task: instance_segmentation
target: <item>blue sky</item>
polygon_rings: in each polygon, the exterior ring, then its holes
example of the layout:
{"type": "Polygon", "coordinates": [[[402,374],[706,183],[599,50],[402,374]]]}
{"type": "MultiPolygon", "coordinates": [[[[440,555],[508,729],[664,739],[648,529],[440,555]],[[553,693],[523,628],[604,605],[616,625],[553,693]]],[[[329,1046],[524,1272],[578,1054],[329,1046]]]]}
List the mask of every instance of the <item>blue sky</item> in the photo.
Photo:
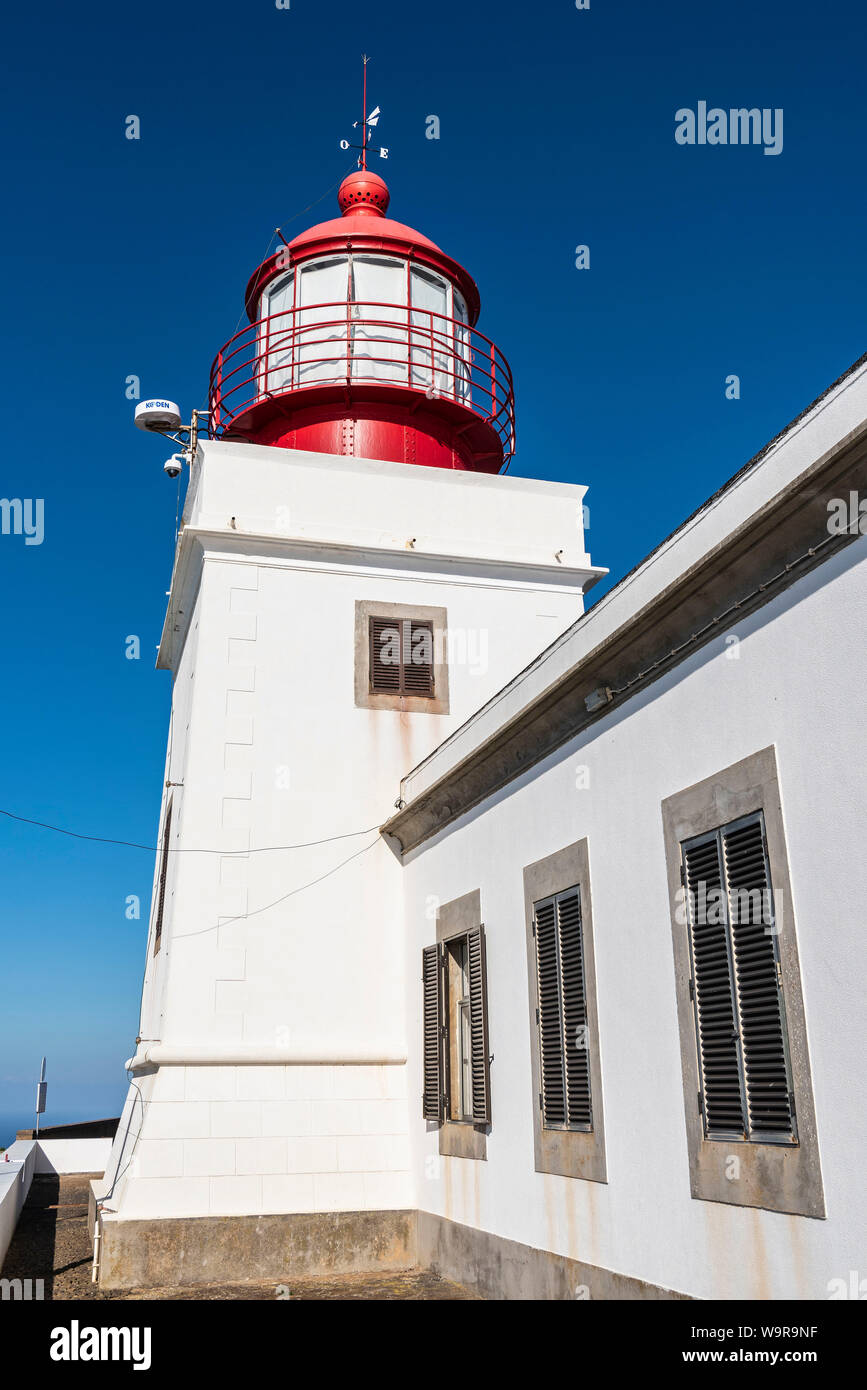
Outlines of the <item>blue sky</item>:
{"type": "MultiPolygon", "coordinates": [[[[299,218],[349,167],[337,144],[358,114],[360,52],[371,53],[370,104],[381,104],[394,216],[420,228],[471,270],[483,293],[480,327],[506,351],[516,377],[519,474],[589,484],[591,556],[619,578],[867,348],[863,90],[864,12],[854,0],[736,0],[712,8],[687,0],[593,0],[587,12],[564,0],[532,5],[446,0],[432,6],[310,1],[235,3],[65,6],[52,1],[4,20],[10,70],[2,90],[8,211],[0,230],[6,262],[1,496],[45,499],[45,540],[37,547],[0,534],[0,581],[4,598],[0,808],[83,831],[152,843],[156,836],[170,680],[152,667],[170,573],[176,501],[160,442],[133,431],[125,381],[135,373],[145,394],[168,392],[187,411],[204,400],[209,362],[239,321],[244,286],[278,224],[291,233],[334,212],[333,195],[299,218]],[[760,147],[677,145],[674,112],[698,104],[784,109],[783,153],[767,157],[760,147]],[[124,659],[127,635],[140,636],[142,660],[124,659]],[[590,270],[575,269],[576,245],[590,245],[590,270]],[[125,139],[125,118],[140,116],[141,140],[125,139]],[[440,116],[441,139],[425,139],[427,115],[440,116]],[[725,399],[728,375],[740,376],[740,400],[725,399]]],[[[152,864],[150,854],[69,840],[0,819],[4,969],[0,1017],[0,1124],[28,1122],[40,1055],[48,1054],[49,1121],[117,1113],[136,1031],[152,864]],[[142,897],[142,920],[125,919],[126,895],[142,897]]]]}

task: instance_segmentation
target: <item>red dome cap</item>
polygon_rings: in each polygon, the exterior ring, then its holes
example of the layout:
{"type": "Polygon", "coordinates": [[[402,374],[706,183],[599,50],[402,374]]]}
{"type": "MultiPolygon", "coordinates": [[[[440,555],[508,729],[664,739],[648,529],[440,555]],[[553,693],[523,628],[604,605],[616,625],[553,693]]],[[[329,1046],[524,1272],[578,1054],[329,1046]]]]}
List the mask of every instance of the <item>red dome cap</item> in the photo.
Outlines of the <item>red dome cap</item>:
{"type": "Polygon", "coordinates": [[[369,170],[359,170],[347,176],[340,186],[338,193],[338,202],[343,216],[359,215],[386,216],[390,201],[390,194],[384,179],[369,170]]]}
{"type": "Polygon", "coordinates": [[[285,272],[287,251],[293,266],[318,255],[339,253],[346,250],[378,252],[412,258],[416,263],[429,266],[443,274],[457,285],[467,304],[470,325],[476,324],[480,308],[479,291],[468,272],[425,235],[386,216],[391,196],[383,178],[369,170],[356,170],[344,178],[337,194],[342,215],[304,230],[262,263],[248,283],[245,301],[249,319],[255,321],[262,292],[275,277],[285,272]]]}

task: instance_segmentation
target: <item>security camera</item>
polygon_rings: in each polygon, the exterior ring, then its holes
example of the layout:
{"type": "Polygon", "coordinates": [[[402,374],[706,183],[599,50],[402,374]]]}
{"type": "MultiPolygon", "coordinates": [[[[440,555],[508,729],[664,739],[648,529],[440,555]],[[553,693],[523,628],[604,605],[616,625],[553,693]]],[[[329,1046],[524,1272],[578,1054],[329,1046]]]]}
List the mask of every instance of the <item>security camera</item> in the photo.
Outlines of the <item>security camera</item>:
{"type": "Polygon", "coordinates": [[[175,454],[166,460],[163,466],[165,472],[169,478],[173,479],[178,477],[182,470],[184,460],[182,454],[175,454]]]}

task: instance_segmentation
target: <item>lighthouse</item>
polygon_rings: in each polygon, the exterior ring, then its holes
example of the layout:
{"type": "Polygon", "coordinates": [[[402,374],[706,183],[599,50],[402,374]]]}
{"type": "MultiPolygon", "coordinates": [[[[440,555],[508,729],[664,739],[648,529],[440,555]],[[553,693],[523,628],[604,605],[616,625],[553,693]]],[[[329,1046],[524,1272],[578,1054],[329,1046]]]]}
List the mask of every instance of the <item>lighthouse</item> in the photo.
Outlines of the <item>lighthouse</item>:
{"type": "Polygon", "coordinates": [[[513,378],[502,350],[479,330],[480,295],[472,276],[431,238],[392,218],[384,179],[362,167],[340,184],[337,216],[305,231],[257,266],[245,290],[247,326],[219,348],[210,371],[210,432],[194,448],[157,664],[172,680],[172,696],[140,1019],[128,1098],[105,1178],[97,1185],[100,1281],[109,1288],[401,1266],[411,1259],[411,1227],[419,1196],[412,1135],[420,1120],[423,1077],[408,1072],[406,1020],[422,987],[403,902],[403,864],[383,827],[400,796],[400,783],[582,612],[583,594],[604,572],[590,563],[583,528],[583,487],[504,475],[516,444],[513,378]]]}

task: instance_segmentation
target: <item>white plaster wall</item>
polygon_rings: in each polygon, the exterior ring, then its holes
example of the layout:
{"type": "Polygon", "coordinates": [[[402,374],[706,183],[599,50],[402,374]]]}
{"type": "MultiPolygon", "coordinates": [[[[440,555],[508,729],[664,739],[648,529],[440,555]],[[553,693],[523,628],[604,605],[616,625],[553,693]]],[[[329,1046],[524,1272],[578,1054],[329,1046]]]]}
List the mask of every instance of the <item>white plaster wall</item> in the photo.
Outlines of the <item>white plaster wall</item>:
{"type": "Polygon", "coordinates": [[[222,530],[234,516],[236,532],[288,536],[314,543],[399,551],[411,540],[417,553],[542,565],[560,564],[564,569],[590,564],[585,548],[582,509],[586,486],[490,475],[236,443],[203,442],[184,509],[184,521],[197,528],[222,530]]]}
{"type": "Polygon", "coordinates": [[[37,1147],[36,1173],[77,1174],[103,1172],[107,1164],[112,1147],[112,1140],[108,1136],[99,1138],[39,1139],[37,1147]]]}
{"type": "Polygon", "coordinates": [[[867,1211],[860,1160],[865,1151],[864,1052],[867,1016],[864,992],[863,856],[867,823],[863,784],[863,726],[867,660],[863,638],[867,541],[859,541],[732,631],[740,640],[738,660],[725,657],[725,635],[493,799],[408,856],[405,875],[407,931],[413,942],[408,961],[411,1136],[420,1207],[462,1222],[703,1298],[827,1298],[829,1281],[862,1268],[867,1211]],[[661,800],[772,743],[776,748],[803,982],[827,1221],[693,1200],[690,1195],[661,800]],[[589,839],[608,1173],[605,1185],[534,1172],[522,868],[585,836],[589,839]],[[431,895],[446,901],[480,887],[487,942],[493,1124],[485,1163],[437,1157],[437,1137],[420,1118],[421,1039],[420,950],[435,938],[428,911],[431,895]],[[589,769],[589,789],[579,789],[581,767],[589,769]]]}
{"type": "Polygon", "coordinates": [[[173,823],[161,951],[148,959],[141,1048],[156,1040],[180,1055],[194,1047],[228,1058],[221,1066],[162,1065],[156,1074],[138,1072],[128,1107],[125,1140],[118,1139],[108,1173],[120,1172],[109,1204],[124,1217],[401,1207],[415,1201],[409,1158],[404,1000],[405,942],[400,863],[377,833],[399,793],[400,778],[580,614],[586,570],[580,503],[585,489],[515,480],[477,480],[461,474],[243,446],[205,446],[184,516],[200,539],[176,570],[162,659],[177,666],[172,737],[173,823]],[[466,658],[450,661],[448,716],[355,708],[355,603],[359,600],[446,608],[449,630],[467,634],[466,658]],[[271,1065],[235,1065],[239,1054],[252,1048],[276,1053],[271,1065]],[[572,571],[554,559],[555,549],[569,546],[572,571]],[[402,549],[407,538],[424,539],[425,554],[402,549]],[[260,852],[340,836],[331,843],[260,852]],[[353,1056],[361,1065],[334,1065],[353,1056]]]}
{"type": "Polygon", "coordinates": [[[168,972],[160,1037],[167,1042],[210,1040],[351,1046],[360,1038],[398,1048],[403,1040],[399,864],[375,830],[392,811],[402,771],[425,755],[464,716],[490,696],[538,646],[547,627],[565,622],[578,601],[575,596],[425,577],[416,579],[369,569],[318,570],[278,560],[255,563],[207,554],[201,584],[196,669],[182,790],[176,790],[173,844],[180,850],[170,873],[160,969],[168,972]],[[450,626],[487,635],[487,661],[449,667],[450,715],[438,716],[357,709],[354,703],[354,623],[356,599],[447,607],[450,626]],[[298,850],[258,853],[259,847],[293,845],[344,835],[351,837],[298,850]],[[191,852],[218,846],[224,855],[191,852]]]}

